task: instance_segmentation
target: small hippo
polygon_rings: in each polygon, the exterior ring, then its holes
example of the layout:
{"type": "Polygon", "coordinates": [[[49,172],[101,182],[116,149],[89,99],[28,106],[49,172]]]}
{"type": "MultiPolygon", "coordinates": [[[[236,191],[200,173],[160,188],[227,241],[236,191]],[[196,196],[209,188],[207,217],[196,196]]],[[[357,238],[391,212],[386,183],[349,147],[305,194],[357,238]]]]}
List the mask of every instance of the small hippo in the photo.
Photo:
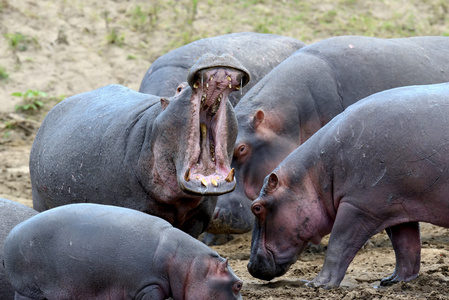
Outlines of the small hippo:
{"type": "Polygon", "coordinates": [[[7,279],[4,270],[2,262],[3,260],[3,252],[4,242],[7,236],[14,226],[27,219],[37,214],[38,212],[22,204],[6,199],[0,198],[0,300],[14,300],[14,290],[13,288],[7,279]]]}
{"type": "Polygon", "coordinates": [[[255,277],[266,280],[283,275],[296,260],[308,242],[319,243],[322,237],[331,233],[323,268],[310,285],[328,288],[338,287],[350,263],[358,251],[370,237],[386,229],[396,255],[396,268],[391,276],[382,280],[380,285],[388,285],[401,281],[410,281],[418,276],[420,265],[420,240],[419,221],[449,228],[449,117],[449,83],[403,87],[374,94],[349,107],[288,156],[265,180],[260,196],[252,203],[252,210],[257,219],[252,238],[251,255],[248,270],[255,277]]]}
{"type": "Polygon", "coordinates": [[[281,62],[287,58],[297,50],[306,45],[302,42],[293,38],[278,35],[247,32],[242,32],[201,39],[193,42],[171,51],[163,55],[154,61],[145,74],[140,86],[139,92],[155,95],[168,97],[174,94],[179,83],[184,81],[191,67],[196,61],[200,57],[207,53],[211,53],[217,55],[228,54],[233,56],[244,65],[249,70],[252,81],[237,93],[229,95],[230,102],[235,106],[244,94],[256,83],[271,70],[281,62]]]}
{"type": "Polygon", "coordinates": [[[5,268],[19,299],[143,299],[162,300],[171,297],[175,299],[242,299],[240,292],[243,283],[233,272],[227,261],[207,246],[161,219],[132,209],[106,205],[92,204],[71,204],[46,211],[16,226],[8,236],[5,242],[5,268]]]}
{"type": "Polygon", "coordinates": [[[30,153],[30,171],[34,208],[39,211],[71,203],[94,203],[114,205],[131,208],[161,217],[176,227],[196,237],[207,228],[215,208],[217,195],[232,191],[235,187],[234,171],[229,167],[237,131],[237,124],[231,104],[227,100],[228,94],[240,88],[249,82],[249,73],[236,59],[228,55],[216,56],[206,53],[192,68],[187,77],[189,84],[180,84],[174,97],[170,99],[136,92],[120,85],[112,85],[71,97],[58,104],[48,113],[37,134],[30,153]]]}
{"type": "Polygon", "coordinates": [[[248,207],[259,194],[264,179],[283,159],[344,109],[357,101],[374,93],[401,86],[449,82],[449,37],[421,37],[389,39],[355,36],[342,36],[323,40],[300,49],[276,67],[253,87],[241,100],[235,108],[238,125],[238,134],[231,165],[235,170],[238,189],[219,198],[249,203],[241,207],[248,207]]]}

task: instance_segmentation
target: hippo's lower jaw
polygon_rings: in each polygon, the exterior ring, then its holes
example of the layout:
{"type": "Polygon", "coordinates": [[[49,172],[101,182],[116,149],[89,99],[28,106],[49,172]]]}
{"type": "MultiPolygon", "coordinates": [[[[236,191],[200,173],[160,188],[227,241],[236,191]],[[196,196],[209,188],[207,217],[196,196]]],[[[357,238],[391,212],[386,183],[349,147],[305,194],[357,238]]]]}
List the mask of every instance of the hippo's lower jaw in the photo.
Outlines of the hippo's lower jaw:
{"type": "Polygon", "coordinates": [[[228,150],[228,136],[229,126],[227,100],[229,93],[239,88],[243,76],[241,71],[228,68],[210,68],[199,71],[193,86],[191,101],[193,118],[191,124],[191,138],[189,138],[189,150],[187,154],[187,164],[181,173],[178,173],[178,184],[182,190],[190,194],[213,195],[220,195],[235,190],[236,181],[234,177],[234,170],[230,168],[230,162],[228,150]]]}
{"type": "Polygon", "coordinates": [[[267,249],[264,254],[260,253],[256,256],[251,255],[250,261],[247,266],[249,273],[254,277],[263,280],[269,281],[276,277],[284,275],[288,270],[292,263],[288,263],[280,264],[275,261],[275,258],[272,252],[267,249]]]}

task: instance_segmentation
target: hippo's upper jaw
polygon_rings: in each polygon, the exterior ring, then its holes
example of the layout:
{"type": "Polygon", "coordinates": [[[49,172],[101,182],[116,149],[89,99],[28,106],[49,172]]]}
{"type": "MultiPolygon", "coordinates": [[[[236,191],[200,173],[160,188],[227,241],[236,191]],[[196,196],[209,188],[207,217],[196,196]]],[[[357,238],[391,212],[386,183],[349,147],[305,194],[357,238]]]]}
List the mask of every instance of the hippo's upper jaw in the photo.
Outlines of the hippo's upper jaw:
{"type": "Polygon", "coordinates": [[[241,89],[243,85],[247,83],[249,79],[248,73],[243,66],[237,64],[232,57],[228,56],[224,61],[215,58],[212,65],[208,62],[200,61],[192,67],[188,80],[192,88],[191,104],[193,117],[190,123],[190,133],[185,164],[178,176],[178,183],[181,189],[188,193],[206,195],[218,195],[233,191],[236,184],[234,176],[234,170],[230,168],[231,145],[230,140],[235,122],[233,114],[229,112],[230,106],[227,102],[229,93],[241,89]]]}

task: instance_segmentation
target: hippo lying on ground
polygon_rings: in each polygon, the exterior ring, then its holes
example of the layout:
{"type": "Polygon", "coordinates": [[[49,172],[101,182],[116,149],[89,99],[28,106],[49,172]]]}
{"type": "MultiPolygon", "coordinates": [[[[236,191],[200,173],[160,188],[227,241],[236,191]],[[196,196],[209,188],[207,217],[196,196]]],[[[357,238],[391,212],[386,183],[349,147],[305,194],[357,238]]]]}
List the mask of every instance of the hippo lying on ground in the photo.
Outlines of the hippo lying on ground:
{"type": "Polygon", "coordinates": [[[24,222],[13,229],[5,241],[5,268],[19,299],[135,299],[162,300],[171,297],[175,299],[241,299],[240,290],[243,282],[233,273],[226,260],[202,243],[172,226],[162,219],[134,210],[115,206],[92,204],[71,204],[46,211],[24,222]]]}
{"type": "Polygon", "coordinates": [[[296,260],[308,242],[319,243],[322,237],[331,233],[323,268],[310,285],[330,288],[339,286],[350,263],[358,251],[370,237],[385,229],[392,243],[396,257],[396,268],[391,276],[382,280],[381,286],[417,278],[420,266],[420,239],[419,222],[428,222],[438,226],[449,227],[449,117],[449,82],[444,84],[404,87],[377,93],[351,106],[316,133],[292,153],[266,178],[259,198],[252,203],[252,210],[257,219],[253,234],[248,270],[255,277],[267,280],[283,275],[296,260]]]}
{"type": "Polygon", "coordinates": [[[200,57],[206,53],[211,53],[217,55],[230,54],[243,64],[250,71],[251,82],[237,93],[233,93],[229,97],[230,102],[235,106],[243,95],[256,83],[271,70],[277,65],[306,44],[293,38],[278,35],[247,32],[242,32],[201,39],[193,42],[171,51],[163,55],[154,61],[145,74],[140,86],[139,92],[155,95],[168,97],[174,94],[179,83],[184,81],[191,67],[197,60],[200,57]]]}
{"type": "MultiPolygon", "coordinates": [[[[247,215],[243,210],[258,196],[265,177],[288,155],[334,117],[350,105],[363,98],[377,92],[396,87],[421,84],[449,82],[449,37],[423,37],[388,39],[354,36],[341,36],[327,39],[302,48],[275,68],[251,89],[241,100],[235,108],[238,125],[238,135],[231,166],[236,170],[237,189],[232,193],[221,196],[223,203],[242,202],[240,215],[247,215]]],[[[219,202],[216,208],[219,220],[221,213],[226,213],[226,208],[222,208],[219,202]]],[[[240,224],[239,228],[252,228],[247,224],[253,219],[247,219],[246,226],[240,224]]]]}
{"type": "Polygon", "coordinates": [[[227,98],[228,94],[249,81],[249,75],[245,68],[234,58],[228,55],[219,56],[205,55],[192,68],[187,78],[191,85],[181,84],[174,97],[170,99],[139,93],[119,85],[112,85],[68,98],[57,105],[49,112],[38,132],[30,153],[30,171],[34,208],[39,211],[70,203],[88,202],[121,206],[131,208],[161,217],[176,227],[196,237],[207,228],[216,204],[216,195],[232,191],[235,187],[234,171],[229,167],[237,130],[237,126],[232,107],[227,98]]]}
{"type": "Polygon", "coordinates": [[[0,299],[5,300],[14,300],[14,289],[6,278],[2,262],[3,260],[3,250],[5,238],[14,227],[21,222],[37,214],[38,212],[22,204],[9,200],[0,198],[0,299]]]}

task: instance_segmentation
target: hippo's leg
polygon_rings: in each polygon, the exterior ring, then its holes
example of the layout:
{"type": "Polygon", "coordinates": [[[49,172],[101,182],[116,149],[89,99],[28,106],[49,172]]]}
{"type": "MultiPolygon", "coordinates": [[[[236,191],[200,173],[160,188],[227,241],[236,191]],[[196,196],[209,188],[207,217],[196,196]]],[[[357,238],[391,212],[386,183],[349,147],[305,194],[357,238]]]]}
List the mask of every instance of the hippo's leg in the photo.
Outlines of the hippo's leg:
{"type": "Polygon", "coordinates": [[[136,299],[149,300],[162,300],[167,299],[163,291],[159,286],[155,285],[151,285],[143,289],[137,294],[136,299]]]}
{"type": "Polygon", "coordinates": [[[393,274],[390,276],[381,280],[380,286],[387,286],[402,281],[409,281],[416,278],[419,272],[420,266],[421,244],[419,222],[411,222],[407,223],[401,224],[387,228],[386,231],[392,243],[396,259],[396,266],[393,274]]]}
{"type": "Polygon", "coordinates": [[[357,253],[370,237],[376,233],[376,228],[378,224],[374,218],[368,213],[346,202],[342,202],[339,207],[336,218],[331,232],[326,255],[322,270],[319,273],[316,278],[306,285],[314,287],[333,288],[338,287],[343,279],[346,271],[349,265],[357,253]]]}

